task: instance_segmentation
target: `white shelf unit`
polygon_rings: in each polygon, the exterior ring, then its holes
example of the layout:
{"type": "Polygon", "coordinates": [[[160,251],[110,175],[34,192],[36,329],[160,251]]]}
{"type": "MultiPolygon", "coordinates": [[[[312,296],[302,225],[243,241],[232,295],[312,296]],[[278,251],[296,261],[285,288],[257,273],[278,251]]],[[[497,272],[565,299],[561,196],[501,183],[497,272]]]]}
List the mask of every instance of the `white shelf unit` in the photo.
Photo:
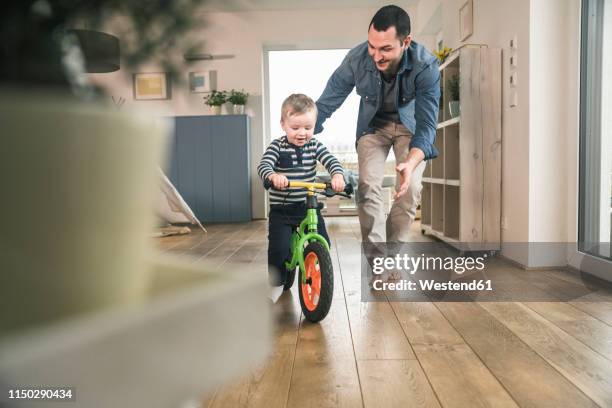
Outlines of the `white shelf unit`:
{"type": "Polygon", "coordinates": [[[423,179],[422,202],[422,232],[436,237],[463,250],[500,250],[501,234],[501,160],[502,156],[501,123],[501,68],[502,61],[500,49],[492,49],[485,46],[464,46],[457,50],[440,66],[442,86],[442,105],[437,128],[435,145],[440,155],[434,160],[428,161],[423,179]],[[449,80],[458,75],[460,87],[460,116],[451,117],[449,111],[449,80]]]}

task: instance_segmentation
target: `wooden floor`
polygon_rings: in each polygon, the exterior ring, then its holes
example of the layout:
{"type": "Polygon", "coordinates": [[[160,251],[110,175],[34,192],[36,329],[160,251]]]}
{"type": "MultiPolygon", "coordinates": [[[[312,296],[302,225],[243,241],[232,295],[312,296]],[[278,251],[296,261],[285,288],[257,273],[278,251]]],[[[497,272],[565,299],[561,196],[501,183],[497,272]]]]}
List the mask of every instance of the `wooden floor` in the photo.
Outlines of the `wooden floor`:
{"type": "MultiPolygon", "coordinates": [[[[359,225],[356,217],[327,218],[332,245],[335,279],[335,291],[331,312],[320,324],[312,324],[302,319],[297,292],[285,294],[273,309],[276,321],[275,351],[266,363],[234,383],[222,387],[204,399],[203,406],[208,407],[555,407],[612,407],[612,292],[602,289],[571,301],[559,302],[471,302],[360,302],[359,225]]],[[[243,224],[210,225],[207,235],[197,232],[184,236],[155,239],[162,250],[190,255],[221,267],[225,263],[249,264],[245,271],[266,274],[267,222],[257,221],[243,224]]],[[[505,271],[520,285],[537,288],[568,288],[582,284],[581,279],[569,271],[537,271],[530,274],[498,259],[493,267],[505,271]]],[[[414,240],[424,240],[416,222],[413,228],[414,240]]]]}

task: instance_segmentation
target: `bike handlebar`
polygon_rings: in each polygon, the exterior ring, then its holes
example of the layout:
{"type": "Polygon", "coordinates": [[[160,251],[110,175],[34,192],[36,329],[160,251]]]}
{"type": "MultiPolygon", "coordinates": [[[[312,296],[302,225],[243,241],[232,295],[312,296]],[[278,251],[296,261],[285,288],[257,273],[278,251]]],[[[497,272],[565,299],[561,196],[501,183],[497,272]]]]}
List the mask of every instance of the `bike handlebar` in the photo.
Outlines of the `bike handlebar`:
{"type": "MultiPolygon", "coordinates": [[[[354,191],[352,184],[346,184],[343,193],[334,191],[331,186],[330,182],[325,183],[307,182],[302,181],[289,181],[289,187],[302,187],[307,189],[311,191],[319,190],[323,190],[321,193],[329,197],[336,195],[341,195],[350,198],[354,191]]],[[[269,188],[275,189],[272,182],[267,178],[263,182],[265,190],[271,189],[269,188]]]]}

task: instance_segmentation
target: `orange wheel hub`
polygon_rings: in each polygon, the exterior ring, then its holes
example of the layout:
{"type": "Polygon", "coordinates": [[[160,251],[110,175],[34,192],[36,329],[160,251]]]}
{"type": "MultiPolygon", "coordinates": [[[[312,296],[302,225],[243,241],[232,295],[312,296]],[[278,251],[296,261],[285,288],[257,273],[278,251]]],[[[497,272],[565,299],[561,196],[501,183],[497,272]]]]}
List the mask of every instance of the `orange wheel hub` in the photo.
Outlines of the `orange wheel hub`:
{"type": "Polygon", "coordinates": [[[305,267],[306,283],[301,282],[301,287],[304,303],[306,307],[309,311],[314,311],[318,305],[321,289],[321,272],[317,255],[314,252],[310,252],[306,257],[304,263],[305,267]]]}

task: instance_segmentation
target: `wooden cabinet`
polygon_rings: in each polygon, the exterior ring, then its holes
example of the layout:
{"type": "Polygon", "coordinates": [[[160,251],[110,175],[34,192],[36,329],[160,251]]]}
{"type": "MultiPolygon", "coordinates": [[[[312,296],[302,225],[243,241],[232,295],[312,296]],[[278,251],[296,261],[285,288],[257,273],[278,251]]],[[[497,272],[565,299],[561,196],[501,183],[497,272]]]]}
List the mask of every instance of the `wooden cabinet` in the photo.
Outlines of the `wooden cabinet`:
{"type": "MultiPolygon", "coordinates": [[[[501,50],[478,46],[464,46],[456,51],[440,66],[443,91],[442,105],[435,144],[440,153],[437,158],[428,162],[424,173],[422,196],[422,232],[433,235],[451,244],[467,243],[470,250],[487,249],[499,251],[501,239],[501,162],[502,154],[501,131],[501,50]],[[451,101],[453,80],[459,80],[459,116],[452,117],[449,107],[451,101]]],[[[466,245],[461,245],[461,249],[466,249],[466,245]]]]}
{"type": "Polygon", "coordinates": [[[199,219],[204,222],[238,222],[251,220],[250,150],[249,119],[247,115],[219,115],[217,116],[183,116],[175,118],[175,135],[172,145],[168,176],[199,219]]]}

